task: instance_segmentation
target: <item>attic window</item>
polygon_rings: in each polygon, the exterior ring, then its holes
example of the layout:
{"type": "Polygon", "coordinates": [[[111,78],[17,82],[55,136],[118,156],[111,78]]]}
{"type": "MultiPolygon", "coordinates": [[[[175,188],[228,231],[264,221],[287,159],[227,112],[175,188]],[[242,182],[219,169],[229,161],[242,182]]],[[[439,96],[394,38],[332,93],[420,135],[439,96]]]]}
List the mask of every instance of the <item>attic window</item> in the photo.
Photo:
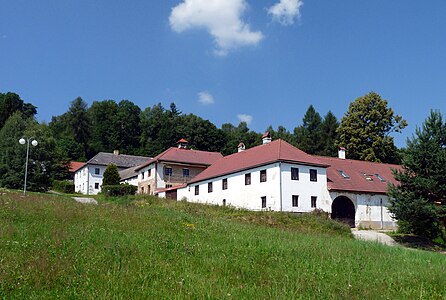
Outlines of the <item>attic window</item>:
{"type": "Polygon", "coordinates": [[[350,179],[350,177],[342,170],[337,170],[341,176],[345,179],[350,179]]]}
{"type": "Polygon", "coordinates": [[[379,174],[375,174],[376,177],[382,182],[386,182],[386,180],[379,174]]]}

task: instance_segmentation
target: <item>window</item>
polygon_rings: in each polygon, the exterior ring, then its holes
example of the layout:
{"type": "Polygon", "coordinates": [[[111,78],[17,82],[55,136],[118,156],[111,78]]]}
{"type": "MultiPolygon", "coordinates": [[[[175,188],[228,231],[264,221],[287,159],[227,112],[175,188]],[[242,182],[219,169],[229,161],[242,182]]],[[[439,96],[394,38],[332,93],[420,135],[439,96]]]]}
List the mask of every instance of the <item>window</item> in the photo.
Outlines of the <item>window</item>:
{"type": "Polygon", "coordinates": [[[345,179],[350,179],[350,177],[342,170],[337,170],[341,176],[345,179]]]}
{"type": "Polygon", "coordinates": [[[171,188],[172,186],[172,184],[167,184],[166,183],[165,188],[171,188]]]}
{"type": "Polygon", "coordinates": [[[148,169],[148,175],[147,176],[148,178],[151,177],[151,169],[148,169]]]}
{"type": "Polygon", "coordinates": [[[266,208],[267,204],[266,206],[267,203],[266,202],[266,196],[262,196],[261,199],[261,206],[262,208],[266,208]]]}
{"type": "Polygon", "coordinates": [[[298,200],[299,196],[297,195],[292,195],[292,207],[298,207],[298,200]]]}
{"type": "Polygon", "coordinates": [[[316,196],[312,196],[311,199],[311,206],[312,208],[316,208],[317,204],[316,206],[317,202],[317,198],[316,196]]]}
{"type": "Polygon", "coordinates": [[[145,171],[141,172],[141,179],[144,179],[144,174],[145,176],[144,172],[145,171]]]}
{"type": "Polygon", "coordinates": [[[165,167],[165,175],[168,176],[172,176],[173,172],[171,167],[165,167]]]}
{"type": "Polygon", "coordinates": [[[297,168],[293,168],[292,166],[291,171],[291,180],[299,180],[299,169],[297,168]]]}
{"type": "Polygon", "coordinates": [[[310,169],[310,181],[316,182],[317,180],[317,170],[315,169],[310,169]]]}
{"type": "Polygon", "coordinates": [[[189,173],[190,175],[189,170],[190,169],[185,168],[183,170],[183,177],[189,177],[189,173]]]}
{"type": "Polygon", "coordinates": [[[141,187],[141,194],[144,194],[144,187],[141,187]]]}
{"type": "Polygon", "coordinates": [[[99,183],[95,183],[95,189],[99,189],[99,183]]]}
{"type": "Polygon", "coordinates": [[[251,175],[252,174],[248,173],[246,174],[245,175],[245,185],[250,185],[251,183],[251,175]]]}
{"type": "Polygon", "coordinates": [[[209,182],[208,185],[208,193],[212,193],[213,189],[213,185],[212,182],[209,182]]]}
{"type": "Polygon", "coordinates": [[[224,206],[226,206],[226,199],[223,199],[222,204],[224,206]]]}
{"type": "Polygon", "coordinates": [[[382,182],[386,182],[386,180],[379,174],[375,174],[376,177],[382,182]]]}
{"type": "Polygon", "coordinates": [[[199,195],[199,185],[196,185],[195,188],[195,195],[199,195]]]}
{"type": "Polygon", "coordinates": [[[95,168],[95,175],[100,175],[100,169],[99,168],[95,168]]]}
{"type": "Polygon", "coordinates": [[[267,180],[267,175],[266,170],[261,170],[260,173],[260,182],[266,182],[267,180]]]}
{"type": "Polygon", "coordinates": [[[222,182],[222,190],[226,190],[228,187],[228,180],[227,179],[223,179],[222,182]]]}

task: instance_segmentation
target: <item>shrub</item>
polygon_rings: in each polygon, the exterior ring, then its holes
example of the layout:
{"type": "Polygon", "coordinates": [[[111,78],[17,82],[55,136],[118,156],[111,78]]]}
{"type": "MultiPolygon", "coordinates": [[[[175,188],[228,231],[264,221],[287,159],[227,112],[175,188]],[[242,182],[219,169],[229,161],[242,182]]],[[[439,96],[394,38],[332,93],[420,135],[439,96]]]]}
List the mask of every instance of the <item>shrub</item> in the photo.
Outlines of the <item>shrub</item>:
{"type": "Polygon", "coordinates": [[[75,191],[75,187],[74,183],[70,180],[54,180],[52,184],[52,188],[56,191],[64,193],[74,193],[75,191]]]}
{"type": "Polygon", "coordinates": [[[106,186],[119,185],[120,179],[120,177],[118,169],[116,165],[112,164],[109,164],[103,174],[103,186],[106,186]]]}
{"type": "Polygon", "coordinates": [[[102,193],[107,196],[116,196],[133,195],[135,194],[137,190],[137,186],[126,184],[121,184],[119,185],[106,185],[102,186],[102,193]]]}

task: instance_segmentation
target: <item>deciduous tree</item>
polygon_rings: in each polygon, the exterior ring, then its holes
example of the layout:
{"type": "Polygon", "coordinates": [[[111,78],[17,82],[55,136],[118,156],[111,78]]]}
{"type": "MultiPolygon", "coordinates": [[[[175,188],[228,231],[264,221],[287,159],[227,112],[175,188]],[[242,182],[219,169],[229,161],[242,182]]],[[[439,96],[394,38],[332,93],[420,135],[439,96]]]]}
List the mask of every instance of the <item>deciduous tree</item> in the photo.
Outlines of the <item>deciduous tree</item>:
{"type": "Polygon", "coordinates": [[[400,132],[403,128],[407,126],[407,123],[401,116],[395,115],[392,109],[388,107],[388,102],[380,97],[377,93],[372,92],[364,96],[358,98],[350,104],[349,108],[345,116],[341,119],[341,123],[337,131],[339,135],[337,142],[338,146],[346,147],[349,158],[377,162],[386,162],[391,163],[398,162],[398,152],[393,139],[389,134],[393,132],[400,132]]]}

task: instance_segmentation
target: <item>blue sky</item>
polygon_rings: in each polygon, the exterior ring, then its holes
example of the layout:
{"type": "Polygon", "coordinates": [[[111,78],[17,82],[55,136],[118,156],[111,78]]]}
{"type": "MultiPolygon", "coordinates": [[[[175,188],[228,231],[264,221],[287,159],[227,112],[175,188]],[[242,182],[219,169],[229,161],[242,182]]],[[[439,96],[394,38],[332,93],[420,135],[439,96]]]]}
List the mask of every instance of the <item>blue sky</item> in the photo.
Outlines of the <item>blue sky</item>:
{"type": "Polygon", "coordinates": [[[270,125],[282,125],[291,130],[301,123],[302,117],[311,103],[322,116],[330,110],[341,119],[351,101],[373,90],[389,101],[389,105],[410,123],[401,135],[395,135],[397,146],[404,146],[406,137],[410,136],[428,115],[431,109],[439,109],[444,115],[446,106],[446,0],[433,0],[428,2],[395,0],[358,1],[354,0],[331,1],[289,0],[166,0],[160,1],[74,0],[4,1],[0,5],[0,92],[15,91],[26,101],[38,106],[38,120],[50,121],[52,116],[64,113],[72,100],[79,96],[90,104],[94,101],[108,99],[133,101],[143,109],[159,102],[166,106],[173,101],[184,113],[194,113],[219,125],[228,122],[236,124],[242,119],[250,121],[249,128],[262,132],[270,125]]]}

